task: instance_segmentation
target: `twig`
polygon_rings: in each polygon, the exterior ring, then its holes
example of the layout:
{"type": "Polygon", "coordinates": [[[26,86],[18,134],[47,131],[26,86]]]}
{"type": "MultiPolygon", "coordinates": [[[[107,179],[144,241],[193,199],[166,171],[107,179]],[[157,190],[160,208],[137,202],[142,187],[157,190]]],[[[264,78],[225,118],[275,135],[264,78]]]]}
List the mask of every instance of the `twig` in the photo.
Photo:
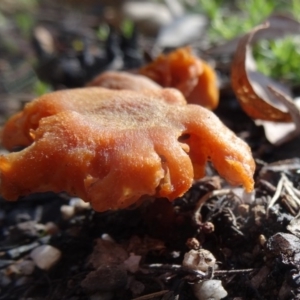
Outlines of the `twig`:
{"type": "Polygon", "coordinates": [[[214,271],[214,275],[219,276],[223,276],[239,274],[251,273],[252,272],[253,272],[258,270],[254,268],[250,268],[250,269],[231,270],[218,270],[214,271]]]}
{"type": "Polygon", "coordinates": [[[291,181],[287,178],[285,174],[282,174],[282,176],[283,176],[285,180],[284,182],[284,186],[286,189],[288,193],[298,205],[300,208],[300,200],[297,196],[295,192],[295,189],[291,181]]]}
{"type": "Polygon", "coordinates": [[[217,190],[211,191],[207,193],[202,197],[199,200],[196,205],[195,210],[194,208],[193,218],[196,223],[199,224],[199,220],[201,220],[201,211],[202,207],[206,201],[213,197],[225,195],[231,193],[231,189],[224,189],[222,190],[217,190]]]}
{"type": "Polygon", "coordinates": [[[263,179],[260,179],[259,182],[262,186],[263,185],[264,188],[266,188],[268,192],[275,193],[276,191],[276,187],[274,185],[267,181],[263,179]]]}
{"type": "Polygon", "coordinates": [[[296,190],[292,183],[287,177],[284,173],[281,173],[281,178],[278,183],[275,194],[274,195],[270,201],[267,207],[267,218],[268,216],[270,208],[275,204],[275,203],[279,198],[282,192],[285,190],[287,195],[291,196],[291,198],[295,201],[298,206],[299,209],[300,207],[300,198],[298,197],[299,193],[300,192],[296,190]]]}
{"type": "Polygon", "coordinates": [[[145,295],[135,298],[131,299],[134,300],[145,300],[152,299],[156,297],[164,295],[170,291],[168,290],[161,290],[163,291],[156,292],[149,294],[145,295]]]}
{"type": "Polygon", "coordinates": [[[270,208],[274,205],[279,198],[281,194],[283,186],[284,180],[283,175],[282,177],[282,172],[281,174],[281,178],[278,183],[275,194],[274,195],[271,199],[269,203],[268,204],[266,213],[267,219],[268,217],[270,208]]]}
{"type": "Polygon", "coordinates": [[[197,279],[202,280],[206,280],[216,276],[224,276],[236,274],[250,273],[257,270],[253,268],[249,269],[229,270],[213,270],[213,273],[211,270],[207,272],[203,272],[198,270],[194,270],[189,268],[183,267],[181,265],[177,265],[173,264],[172,265],[162,264],[151,264],[149,265],[143,265],[143,268],[147,268],[149,270],[153,269],[162,272],[180,272],[189,275],[195,276],[197,279]]]}

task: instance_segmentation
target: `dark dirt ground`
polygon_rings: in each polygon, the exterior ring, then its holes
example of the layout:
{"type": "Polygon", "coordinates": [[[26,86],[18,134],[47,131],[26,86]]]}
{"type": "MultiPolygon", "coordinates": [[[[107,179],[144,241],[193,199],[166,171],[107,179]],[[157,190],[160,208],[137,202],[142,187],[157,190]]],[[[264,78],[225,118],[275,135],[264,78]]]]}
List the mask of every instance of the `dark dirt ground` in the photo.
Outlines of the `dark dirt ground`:
{"type": "MultiPolygon", "coordinates": [[[[163,199],[148,201],[137,207],[121,211],[98,213],[67,195],[48,193],[29,196],[17,202],[7,202],[0,197],[0,299],[73,299],[140,299],[196,299],[192,287],[200,280],[220,279],[228,295],[225,299],[300,299],[300,224],[299,220],[300,196],[300,176],[299,139],[277,148],[267,142],[262,128],[256,125],[240,108],[231,90],[227,88],[221,90],[220,106],[215,112],[227,126],[249,143],[257,164],[255,176],[255,193],[246,196],[240,188],[231,188],[208,166],[207,177],[195,183],[185,195],[171,203],[163,199]],[[203,273],[181,267],[184,254],[190,249],[208,249],[217,260],[217,266],[203,273]],[[32,250],[41,245],[50,245],[61,252],[61,257],[51,269],[45,270],[32,264],[32,250]]],[[[16,55],[11,55],[4,46],[0,48],[2,72],[1,79],[0,121],[3,125],[8,116],[19,109],[34,96],[29,82],[37,75],[50,82],[54,88],[81,86],[99,70],[110,69],[117,58],[125,61],[125,68],[136,67],[148,58],[150,40],[144,37],[127,41],[120,47],[121,39],[118,33],[111,33],[107,41],[97,43],[92,38],[92,46],[101,54],[95,64],[89,64],[89,58],[84,56],[95,52],[75,51],[68,41],[74,39],[83,42],[83,35],[87,32],[92,35],[95,18],[89,15],[82,19],[83,25],[79,32],[73,32],[61,27],[59,11],[47,6],[40,9],[39,22],[49,26],[60,38],[61,49],[56,56],[48,56],[38,52],[37,44],[21,39],[19,31],[12,27],[5,33],[14,36],[21,51],[16,55]],[[38,55],[38,66],[33,70],[28,62],[38,55]],[[25,87],[21,89],[16,88],[23,83],[25,87]]],[[[221,78],[228,76],[222,67],[221,78]]],[[[215,299],[203,296],[197,299],[215,299]]]]}

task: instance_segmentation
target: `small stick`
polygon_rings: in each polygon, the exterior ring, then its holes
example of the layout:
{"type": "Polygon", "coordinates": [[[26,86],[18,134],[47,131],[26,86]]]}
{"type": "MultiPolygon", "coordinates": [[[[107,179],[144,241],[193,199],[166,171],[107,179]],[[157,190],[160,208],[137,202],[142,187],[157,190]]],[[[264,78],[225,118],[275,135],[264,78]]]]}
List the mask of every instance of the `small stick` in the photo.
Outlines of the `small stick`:
{"type": "Polygon", "coordinates": [[[229,270],[213,270],[213,274],[210,269],[210,271],[206,273],[198,270],[194,270],[189,268],[183,267],[181,265],[177,265],[173,264],[172,265],[162,264],[152,264],[148,265],[144,265],[143,268],[151,269],[155,269],[161,271],[166,271],[171,272],[169,271],[188,273],[186,274],[195,276],[201,280],[210,279],[212,274],[215,276],[225,276],[229,275],[246,273],[250,273],[257,270],[253,268],[249,269],[229,270]]]}
{"type": "Polygon", "coordinates": [[[282,175],[284,178],[285,179],[284,186],[289,194],[298,205],[300,208],[300,200],[297,196],[295,192],[295,189],[291,181],[287,178],[285,174],[282,174],[282,175]]]}
{"type": "Polygon", "coordinates": [[[282,191],[284,180],[284,178],[281,173],[281,178],[278,183],[275,194],[274,195],[271,199],[267,207],[267,211],[266,213],[268,219],[268,217],[270,208],[274,205],[280,196],[280,195],[282,191]]]}
{"type": "Polygon", "coordinates": [[[156,297],[158,297],[164,295],[170,291],[168,290],[161,290],[163,291],[156,292],[149,294],[145,295],[135,298],[131,299],[134,300],[145,300],[152,299],[156,297]]]}
{"type": "Polygon", "coordinates": [[[201,219],[201,212],[200,214],[201,209],[205,202],[211,198],[216,196],[220,196],[225,195],[230,193],[232,191],[229,189],[223,189],[221,190],[217,190],[211,191],[207,193],[202,197],[199,200],[196,205],[195,210],[194,208],[193,218],[196,223],[199,224],[199,220],[201,219]]]}

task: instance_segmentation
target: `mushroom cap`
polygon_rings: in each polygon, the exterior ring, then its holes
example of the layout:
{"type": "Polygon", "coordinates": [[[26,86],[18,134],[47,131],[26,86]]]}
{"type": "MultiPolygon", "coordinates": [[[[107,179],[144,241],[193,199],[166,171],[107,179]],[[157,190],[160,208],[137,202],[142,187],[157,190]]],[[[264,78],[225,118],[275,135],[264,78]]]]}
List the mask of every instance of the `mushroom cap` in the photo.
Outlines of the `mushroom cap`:
{"type": "Polygon", "coordinates": [[[142,67],[138,71],[139,73],[150,78],[157,83],[164,87],[172,87],[181,91],[185,97],[188,103],[201,105],[209,109],[214,109],[218,106],[219,100],[219,92],[217,76],[214,70],[210,65],[193,54],[190,47],[183,47],[171,52],[168,54],[162,54],[159,56],[152,62],[142,67]]]}
{"type": "Polygon", "coordinates": [[[194,178],[204,177],[206,161],[211,161],[219,173],[230,183],[236,185],[242,184],[250,192],[253,188],[254,162],[249,147],[231,131],[210,111],[197,105],[187,105],[183,95],[175,89],[133,91],[123,90],[118,91],[95,87],[53,92],[45,95],[27,104],[23,111],[12,117],[4,127],[2,142],[7,149],[11,150],[17,146],[27,147],[21,151],[0,156],[1,194],[8,200],[15,200],[19,197],[35,192],[53,191],[58,192],[64,191],[90,202],[93,208],[98,211],[124,208],[136,202],[144,196],[165,197],[172,200],[180,196],[190,188],[194,178]]]}
{"type": "Polygon", "coordinates": [[[88,87],[96,86],[110,89],[119,90],[125,89],[128,90],[135,90],[137,91],[149,89],[155,89],[157,90],[162,88],[161,86],[149,78],[145,76],[137,74],[133,74],[128,72],[114,71],[106,71],[95,77],[92,81],[87,84],[88,87]]]}

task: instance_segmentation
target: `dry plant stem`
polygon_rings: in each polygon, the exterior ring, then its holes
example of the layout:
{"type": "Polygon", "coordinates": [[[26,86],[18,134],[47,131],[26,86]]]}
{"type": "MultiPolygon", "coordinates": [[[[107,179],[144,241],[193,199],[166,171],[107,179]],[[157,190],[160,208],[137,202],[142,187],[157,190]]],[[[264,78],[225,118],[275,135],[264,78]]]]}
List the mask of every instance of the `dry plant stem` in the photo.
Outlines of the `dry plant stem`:
{"type": "Polygon", "coordinates": [[[201,224],[201,218],[202,220],[201,211],[202,207],[205,202],[211,198],[217,196],[222,196],[231,193],[231,189],[225,189],[221,190],[217,190],[211,191],[207,193],[202,197],[199,200],[196,205],[195,210],[194,208],[193,218],[196,224],[201,224]]]}
{"type": "Polygon", "coordinates": [[[263,179],[260,179],[259,182],[265,189],[267,189],[268,192],[275,193],[276,191],[276,187],[269,182],[263,179]]]}
{"type": "Polygon", "coordinates": [[[278,183],[275,194],[274,195],[271,199],[269,203],[268,202],[267,211],[267,219],[268,217],[270,208],[274,205],[279,198],[282,191],[283,185],[283,178],[281,175],[281,178],[279,182],[278,183]]]}
{"type": "Polygon", "coordinates": [[[284,174],[283,175],[286,179],[284,183],[284,186],[287,191],[287,192],[293,199],[298,205],[300,208],[300,200],[297,196],[296,194],[296,190],[291,182],[291,180],[290,182],[284,174]]]}
{"type": "Polygon", "coordinates": [[[172,265],[164,264],[151,264],[149,265],[143,265],[143,268],[145,268],[149,270],[151,269],[155,269],[159,271],[166,272],[171,272],[169,271],[177,272],[179,271],[187,274],[188,275],[192,275],[197,277],[198,279],[203,280],[212,279],[213,277],[220,276],[225,276],[235,274],[241,274],[250,273],[254,271],[256,271],[256,269],[252,268],[248,269],[230,270],[208,270],[207,272],[203,272],[198,270],[194,270],[177,265],[173,264],[172,265]]]}
{"type": "Polygon", "coordinates": [[[287,95],[286,95],[273,86],[268,86],[269,91],[274,94],[275,97],[280,101],[287,107],[292,119],[293,123],[295,124],[296,128],[295,130],[284,137],[275,144],[277,146],[281,145],[293,139],[299,135],[300,135],[300,111],[299,109],[293,100],[287,95]]]}
{"type": "Polygon", "coordinates": [[[162,296],[169,292],[169,290],[161,290],[163,291],[156,292],[149,294],[145,295],[135,298],[131,299],[134,300],[145,300],[152,299],[157,297],[162,296]]]}
{"type": "Polygon", "coordinates": [[[269,23],[265,23],[256,27],[244,36],[240,41],[233,59],[231,73],[231,81],[233,89],[242,108],[248,115],[254,119],[259,119],[268,121],[291,122],[291,115],[286,111],[281,109],[278,105],[278,99],[269,91],[268,86],[271,85],[278,85],[273,80],[256,71],[256,65],[252,53],[253,40],[256,34],[266,30],[270,30],[269,23]]]}
{"type": "MultiPolygon", "coordinates": [[[[285,192],[295,201],[298,206],[298,208],[300,208],[300,204],[299,191],[293,186],[292,182],[288,179],[284,173],[281,173],[281,178],[278,183],[275,194],[274,195],[270,201],[267,207],[267,216],[268,218],[270,208],[274,205],[279,198],[283,192],[285,192]]],[[[297,217],[299,215],[298,213],[297,217]]]]}
{"type": "Polygon", "coordinates": [[[231,221],[232,223],[230,227],[238,234],[241,236],[244,236],[244,233],[238,229],[237,219],[236,218],[234,214],[230,208],[226,208],[226,210],[228,214],[231,219],[231,221]]]}

